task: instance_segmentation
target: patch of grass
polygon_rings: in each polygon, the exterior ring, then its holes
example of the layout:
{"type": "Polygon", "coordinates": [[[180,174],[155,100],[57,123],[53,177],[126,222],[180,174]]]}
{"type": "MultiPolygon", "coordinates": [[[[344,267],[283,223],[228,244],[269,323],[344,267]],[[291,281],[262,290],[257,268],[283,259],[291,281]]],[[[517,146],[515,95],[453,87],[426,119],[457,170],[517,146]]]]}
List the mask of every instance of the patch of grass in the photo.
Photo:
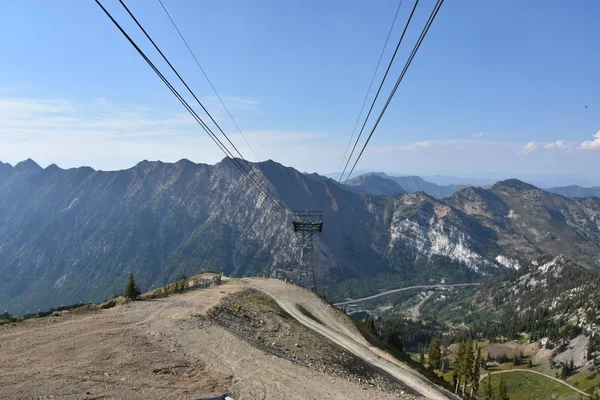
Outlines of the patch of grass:
{"type": "Polygon", "coordinates": [[[6,324],[22,322],[24,319],[23,317],[17,316],[10,316],[9,319],[0,319],[0,326],[2,325],[6,325],[6,324]]]}
{"type": "MultiPolygon", "coordinates": [[[[510,372],[502,374],[511,400],[549,400],[553,399],[568,400],[579,400],[582,395],[564,385],[542,376],[536,374],[521,372],[510,372]]],[[[496,374],[492,376],[492,386],[497,391],[500,379],[500,374],[496,374]]],[[[480,398],[484,397],[485,378],[480,385],[480,398]]]]}
{"type": "Polygon", "coordinates": [[[600,390],[600,371],[597,370],[591,371],[587,368],[584,368],[579,372],[573,375],[567,379],[567,382],[581,390],[589,393],[593,390],[600,390]]]}

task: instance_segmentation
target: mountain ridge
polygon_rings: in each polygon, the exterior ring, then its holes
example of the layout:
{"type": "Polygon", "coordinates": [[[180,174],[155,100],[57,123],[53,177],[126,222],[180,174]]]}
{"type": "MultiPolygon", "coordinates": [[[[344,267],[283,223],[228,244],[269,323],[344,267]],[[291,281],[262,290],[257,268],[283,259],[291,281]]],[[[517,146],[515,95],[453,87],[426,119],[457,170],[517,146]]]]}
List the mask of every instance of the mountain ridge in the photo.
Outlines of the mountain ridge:
{"type": "Polygon", "coordinates": [[[451,196],[456,191],[466,186],[464,185],[439,185],[425,180],[418,176],[391,176],[381,172],[374,172],[360,175],[350,180],[349,185],[361,193],[379,194],[390,195],[395,194],[400,189],[407,193],[414,193],[419,191],[423,191],[435,198],[440,199],[451,196]],[[380,179],[373,181],[373,177],[377,177],[380,179]],[[391,184],[392,181],[396,185],[391,184]]]}
{"type": "MultiPolygon", "coordinates": [[[[143,161],[128,169],[116,171],[97,171],[89,167],[63,169],[52,165],[44,169],[27,162],[19,168],[0,167],[0,306],[15,312],[47,307],[62,303],[96,301],[119,292],[129,273],[133,272],[143,289],[204,269],[212,269],[236,276],[251,275],[280,275],[297,266],[300,254],[299,239],[291,228],[291,218],[257,192],[227,158],[214,165],[197,164],[185,159],[174,163],[143,161]]],[[[292,210],[323,210],[324,231],[315,237],[315,262],[319,265],[321,286],[332,297],[344,298],[411,283],[472,281],[519,266],[540,254],[565,252],[589,267],[597,267],[600,256],[600,199],[569,199],[513,182],[489,190],[478,188],[462,188],[449,199],[439,200],[422,192],[387,196],[354,193],[338,186],[332,179],[318,180],[269,159],[251,166],[282,204],[292,210]],[[584,260],[575,253],[583,251],[590,255],[584,260]]]]}

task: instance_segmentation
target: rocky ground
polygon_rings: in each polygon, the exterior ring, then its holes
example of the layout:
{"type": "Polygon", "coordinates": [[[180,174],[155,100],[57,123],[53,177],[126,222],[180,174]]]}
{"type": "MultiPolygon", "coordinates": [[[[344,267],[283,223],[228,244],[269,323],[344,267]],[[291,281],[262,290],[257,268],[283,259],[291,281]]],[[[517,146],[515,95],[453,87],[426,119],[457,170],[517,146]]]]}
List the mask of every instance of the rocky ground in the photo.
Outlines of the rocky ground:
{"type": "MultiPolygon", "coordinates": [[[[376,372],[363,361],[351,353],[331,342],[323,339],[320,335],[305,327],[279,308],[275,302],[260,292],[251,289],[241,293],[235,293],[227,297],[218,305],[209,311],[207,320],[212,321],[257,348],[269,353],[331,376],[332,380],[341,379],[356,382],[365,388],[373,388],[409,398],[410,390],[376,372]]],[[[318,318],[303,309],[304,314],[319,322],[318,318]]]]}
{"type": "Polygon", "coordinates": [[[249,291],[240,295],[244,288],[239,282],[190,292],[161,299],[136,302],[104,310],[75,313],[27,321],[0,327],[0,399],[191,399],[229,393],[239,400],[274,399],[414,399],[413,395],[404,392],[400,386],[375,373],[350,354],[296,323],[265,297],[249,291]],[[235,312],[238,301],[241,312],[235,312]]]}

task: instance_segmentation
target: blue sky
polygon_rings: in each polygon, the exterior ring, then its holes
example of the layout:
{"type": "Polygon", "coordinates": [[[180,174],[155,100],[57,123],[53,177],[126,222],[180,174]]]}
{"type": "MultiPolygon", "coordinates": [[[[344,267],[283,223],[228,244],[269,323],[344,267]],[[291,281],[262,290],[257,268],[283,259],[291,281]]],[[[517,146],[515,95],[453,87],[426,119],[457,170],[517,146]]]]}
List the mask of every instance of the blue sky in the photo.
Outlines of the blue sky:
{"type": "MultiPolygon", "coordinates": [[[[498,2],[446,0],[438,16],[357,169],[400,173],[513,176],[555,175],[582,184],[600,184],[600,55],[599,2],[593,0],[544,2],[516,0],[498,2]]],[[[215,163],[223,156],[105,16],[93,1],[23,1],[4,2],[0,38],[0,160],[14,163],[30,156],[42,165],[54,163],[64,167],[87,165],[102,169],[126,168],[143,159],[171,161],[187,158],[197,162],[215,163]]],[[[240,125],[260,159],[272,159],[305,171],[332,173],[338,169],[398,1],[163,1],[240,125]]],[[[253,159],[156,0],[129,1],[130,7],[249,160],[253,159]]],[[[391,75],[397,76],[434,2],[422,0],[391,75]]],[[[103,2],[164,71],[168,71],[115,0],[103,2]]],[[[413,3],[405,0],[390,42],[395,44],[413,3]]],[[[388,61],[394,46],[388,47],[383,61],[388,61]]]]}

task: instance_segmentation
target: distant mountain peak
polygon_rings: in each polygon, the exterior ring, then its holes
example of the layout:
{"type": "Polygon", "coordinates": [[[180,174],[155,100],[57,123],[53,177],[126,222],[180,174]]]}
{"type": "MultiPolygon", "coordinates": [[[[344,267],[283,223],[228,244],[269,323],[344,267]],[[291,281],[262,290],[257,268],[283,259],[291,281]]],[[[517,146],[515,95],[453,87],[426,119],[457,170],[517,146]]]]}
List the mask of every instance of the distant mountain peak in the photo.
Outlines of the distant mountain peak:
{"type": "Polygon", "coordinates": [[[517,179],[508,179],[506,180],[500,181],[492,186],[492,190],[501,190],[505,188],[520,191],[537,190],[541,190],[535,186],[522,181],[517,179]]]}
{"type": "Polygon", "coordinates": [[[49,165],[44,169],[47,171],[51,171],[62,170],[57,164],[54,163],[49,165]]]}
{"type": "Polygon", "coordinates": [[[600,186],[588,187],[584,187],[577,185],[571,185],[569,186],[557,187],[546,189],[544,190],[554,193],[567,197],[588,197],[592,196],[596,197],[600,197],[600,186]]]}
{"type": "Polygon", "coordinates": [[[353,191],[360,193],[379,195],[388,195],[403,194],[408,193],[400,185],[393,180],[376,174],[365,174],[353,179],[349,184],[353,191]]]}
{"type": "Polygon", "coordinates": [[[183,158],[179,160],[174,164],[177,165],[186,165],[184,166],[196,165],[195,163],[188,159],[184,158],[183,158]]]}
{"type": "Polygon", "coordinates": [[[34,161],[30,158],[26,160],[22,161],[15,165],[15,170],[21,172],[35,172],[40,171],[44,168],[41,167],[34,161]]]}
{"type": "MultiPolygon", "coordinates": [[[[379,194],[383,194],[381,188],[394,183],[400,187],[404,193],[412,193],[420,191],[424,191],[430,196],[434,198],[439,199],[450,197],[455,191],[464,187],[464,185],[450,185],[444,186],[429,182],[418,176],[391,176],[381,172],[365,173],[354,178],[348,183],[355,186],[362,185],[362,193],[379,194]],[[370,180],[372,184],[368,185],[364,183],[370,180]],[[374,188],[380,189],[379,191],[369,190],[374,188]],[[374,185],[375,181],[378,184],[374,185]],[[384,182],[388,182],[386,185],[384,182]]],[[[395,194],[388,189],[387,194],[395,194]]],[[[402,193],[397,190],[395,192],[402,193]]]]}

